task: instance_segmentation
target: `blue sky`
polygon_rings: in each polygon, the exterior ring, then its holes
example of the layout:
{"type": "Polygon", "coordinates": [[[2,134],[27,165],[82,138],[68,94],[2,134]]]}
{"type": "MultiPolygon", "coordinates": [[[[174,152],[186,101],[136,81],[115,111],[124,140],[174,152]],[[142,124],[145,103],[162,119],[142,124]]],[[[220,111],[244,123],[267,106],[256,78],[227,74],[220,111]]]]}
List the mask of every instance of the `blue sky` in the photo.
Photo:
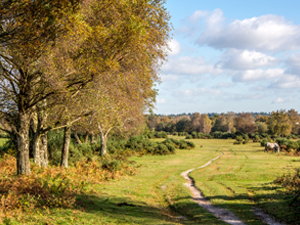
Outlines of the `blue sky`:
{"type": "Polygon", "coordinates": [[[166,7],[172,17],[171,22],[174,28],[173,32],[173,39],[170,43],[171,50],[167,62],[163,65],[160,76],[162,81],[157,87],[159,91],[155,113],[164,114],[198,112],[202,113],[231,111],[238,112],[259,111],[270,112],[276,110],[293,108],[300,112],[300,17],[299,13],[300,1],[290,0],[281,1],[271,0],[250,1],[218,0],[167,0],[166,7]]]}

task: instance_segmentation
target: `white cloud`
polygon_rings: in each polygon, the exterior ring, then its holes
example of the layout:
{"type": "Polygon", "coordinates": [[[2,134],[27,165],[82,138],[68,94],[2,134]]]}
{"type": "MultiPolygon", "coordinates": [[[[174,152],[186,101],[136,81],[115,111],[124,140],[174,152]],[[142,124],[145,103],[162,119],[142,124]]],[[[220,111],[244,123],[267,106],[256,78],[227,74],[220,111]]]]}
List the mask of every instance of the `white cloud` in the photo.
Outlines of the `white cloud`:
{"type": "Polygon", "coordinates": [[[215,89],[230,88],[234,86],[234,84],[232,83],[226,83],[222,82],[212,87],[215,89]]]}
{"type": "Polygon", "coordinates": [[[168,51],[169,55],[171,56],[178,55],[181,51],[181,46],[179,42],[177,40],[173,39],[168,43],[168,45],[170,49],[170,51],[168,51]]]}
{"type": "Polygon", "coordinates": [[[280,103],[293,102],[293,99],[292,98],[286,99],[279,97],[277,98],[273,101],[272,100],[272,104],[280,103]]]}
{"type": "Polygon", "coordinates": [[[277,80],[272,83],[271,83],[270,87],[273,88],[278,89],[276,88],[285,89],[291,89],[291,90],[295,89],[299,89],[300,85],[300,79],[299,77],[294,75],[290,75],[286,74],[286,75],[277,80]]]}
{"type": "Polygon", "coordinates": [[[165,104],[166,102],[167,101],[163,98],[157,98],[157,103],[160,104],[165,104]]]}
{"type": "Polygon", "coordinates": [[[176,91],[175,96],[180,97],[193,97],[206,96],[217,95],[221,95],[223,92],[220,90],[213,89],[209,88],[202,88],[198,89],[193,89],[195,90],[188,89],[184,89],[176,91]]]}
{"type": "Polygon", "coordinates": [[[236,100],[242,100],[255,99],[253,100],[257,99],[261,99],[263,96],[259,94],[238,94],[234,96],[233,99],[236,100]]]}
{"type": "Polygon", "coordinates": [[[207,16],[208,15],[208,11],[204,11],[198,10],[194,12],[189,18],[190,21],[194,23],[198,21],[199,18],[202,18],[207,16]]]}
{"type": "Polygon", "coordinates": [[[175,81],[179,79],[179,76],[177,75],[173,75],[170,74],[166,75],[161,75],[161,78],[162,82],[173,81],[175,81]]]}
{"type": "Polygon", "coordinates": [[[285,61],[287,62],[285,62],[288,68],[287,72],[293,74],[300,76],[300,55],[299,53],[297,54],[293,54],[285,61]]]}
{"type": "Polygon", "coordinates": [[[234,21],[228,25],[223,25],[224,18],[223,13],[220,9],[216,9],[211,14],[206,17],[206,28],[197,41],[198,44],[203,45],[207,45],[219,49],[229,48],[257,50],[262,51],[272,51],[270,52],[278,51],[293,50],[300,47],[300,27],[288,22],[282,17],[274,15],[265,15],[248,19],[234,21]]]}
{"type": "Polygon", "coordinates": [[[234,76],[233,79],[233,81],[240,82],[251,82],[269,80],[274,78],[278,78],[284,75],[284,70],[279,68],[275,68],[273,69],[269,69],[265,70],[261,69],[251,70],[247,70],[234,76]]]}
{"type": "Polygon", "coordinates": [[[222,72],[221,68],[216,67],[212,64],[210,64],[202,57],[196,57],[182,56],[184,57],[173,58],[169,59],[169,60],[162,68],[164,74],[170,74],[191,75],[212,74],[218,74],[222,72]]]}
{"type": "Polygon", "coordinates": [[[223,54],[222,59],[223,60],[219,63],[221,64],[223,68],[237,70],[245,70],[253,69],[261,67],[272,66],[278,64],[278,60],[275,58],[271,56],[269,56],[260,52],[254,51],[242,50],[230,49],[223,54]]]}

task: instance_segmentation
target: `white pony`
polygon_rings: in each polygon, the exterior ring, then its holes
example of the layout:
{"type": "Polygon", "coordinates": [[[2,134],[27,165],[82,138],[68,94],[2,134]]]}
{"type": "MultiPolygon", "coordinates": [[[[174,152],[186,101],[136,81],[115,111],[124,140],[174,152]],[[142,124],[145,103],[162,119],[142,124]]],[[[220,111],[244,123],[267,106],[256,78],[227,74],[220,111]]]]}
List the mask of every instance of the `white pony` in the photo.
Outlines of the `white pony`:
{"type": "Polygon", "coordinates": [[[267,151],[268,153],[268,149],[272,149],[274,152],[278,151],[276,152],[280,153],[280,148],[278,144],[277,143],[273,143],[267,142],[265,145],[265,151],[264,149],[265,153],[267,151]]]}

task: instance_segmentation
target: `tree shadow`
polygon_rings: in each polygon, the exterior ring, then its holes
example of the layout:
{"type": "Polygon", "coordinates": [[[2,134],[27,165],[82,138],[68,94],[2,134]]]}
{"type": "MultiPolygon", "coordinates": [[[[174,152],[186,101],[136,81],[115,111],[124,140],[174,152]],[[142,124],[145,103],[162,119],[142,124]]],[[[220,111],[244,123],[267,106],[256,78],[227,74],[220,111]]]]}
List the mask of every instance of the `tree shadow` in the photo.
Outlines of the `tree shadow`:
{"type": "Polygon", "coordinates": [[[92,214],[98,216],[116,220],[119,222],[123,222],[127,224],[133,223],[136,224],[168,224],[171,222],[179,222],[176,218],[166,213],[162,213],[162,209],[147,205],[143,202],[134,202],[128,198],[122,198],[111,196],[82,195],[77,197],[75,205],[76,208],[87,213],[92,214]]]}
{"type": "MultiPolygon", "coordinates": [[[[277,187],[276,188],[272,187],[264,186],[266,187],[252,187],[248,190],[276,190],[276,194],[268,194],[256,195],[251,199],[247,194],[243,194],[232,196],[222,195],[208,196],[204,197],[211,202],[215,202],[214,206],[230,210],[246,223],[253,225],[261,224],[262,223],[258,217],[255,213],[257,208],[261,209],[261,210],[280,221],[278,218],[281,218],[285,223],[294,225],[299,224],[300,218],[300,201],[290,205],[292,196],[286,194],[277,187]],[[237,201],[244,201],[241,203],[237,203],[237,201]],[[245,202],[250,202],[248,203],[243,203],[245,202]],[[253,206],[253,201],[255,203],[253,206]]],[[[183,202],[188,199],[201,200],[203,199],[194,198],[190,196],[178,198],[174,202],[183,202]]],[[[178,205],[176,207],[180,208],[182,206],[178,205]]]]}

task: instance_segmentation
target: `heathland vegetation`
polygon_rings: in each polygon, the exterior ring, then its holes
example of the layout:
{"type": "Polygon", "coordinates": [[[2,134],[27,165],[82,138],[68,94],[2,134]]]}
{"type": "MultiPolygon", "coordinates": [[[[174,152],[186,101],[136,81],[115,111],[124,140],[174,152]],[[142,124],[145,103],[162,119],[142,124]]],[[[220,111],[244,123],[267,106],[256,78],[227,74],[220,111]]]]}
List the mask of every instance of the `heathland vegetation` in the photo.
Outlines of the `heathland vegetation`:
{"type": "Polygon", "coordinates": [[[13,224],[225,224],[192,201],[189,191],[182,185],[184,181],[179,173],[200,166],[223,152],[222,157],[210,166],[192,173],[197,185],[210,200],[214,204],[231,210],[248,224],[261,224],[260,220],[253,214],[252,206],[258,207],[277,218],[295,225],[299,220],[299,170],[292,170],[300,167],[298,156],[300,151],[299,132],[299,113],[292,109],[260,114],[230,112],[218,115],[199,114],[162,116],[144,113],[153,108],[156,95],[155,83],[158,79],[159,68],[166,58],[171,26],[169,22],[170,17],[164,6],[164,0],[72,0],[31,1],[23,0],[2,0],[0,6],[0,223],[13,224]],[[283,151],[279,154],[263,153],[263,146],[265,142],[277,142],[283,151]]]}

